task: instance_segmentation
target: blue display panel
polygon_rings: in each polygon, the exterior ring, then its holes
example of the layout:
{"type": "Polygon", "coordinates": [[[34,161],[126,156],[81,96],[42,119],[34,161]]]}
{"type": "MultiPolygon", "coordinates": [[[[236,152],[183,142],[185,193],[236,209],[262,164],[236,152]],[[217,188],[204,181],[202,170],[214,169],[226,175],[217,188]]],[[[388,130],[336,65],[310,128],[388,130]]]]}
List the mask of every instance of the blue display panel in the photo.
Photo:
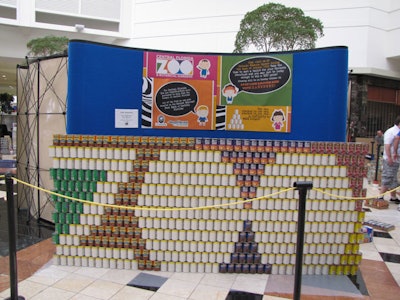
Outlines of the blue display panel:
{"type": "MultiPolygon", "coordinates": [[[[215,53],[182,53],[129,48],[82,41],[74,40],[69,45],[67,120],[67,133],[72,134],[186,137],[235,138],[283,140],[332,141],[344,142],[346,137],[348,51],[347,47],[337,47],[279,53],[255,53],[243,55],[215,53]],[[285,66],[285,81],[272,93],[268,89],[264,102],[257,100],[264,98],[255,92],[252,84],[252,90],[245,91],[246,84],[241,83],[242,93],[237,99],[248,106],[237,106],[234,110],[243,113],[257,114],[263,107],[254,105],[255,102],[267,104],[272,102],[271,106],[265,106],[264,111],[285,107],[290,113],[285,120],[288,126],[286,132],[272,130],[277,128],[269,126],[258,131],[258,123],[252,123],[244,118],[244,128],[231,130],[228,123],[229,109],[233,110],[234,106],[229,106],[222,95],[227,80],[236,83],[244,78],[232,76],[232,71],[259,62],[263,58],[272,61],[281,61],[285,66]],[[151,91],[149,99],[145,99],[150,80],[154,80],[156,86],[160,86],[165,95],[178,87],[190,90],[193,85],[199,101],[190,103],[191,120],[188,116],[178,116],[178,123],[183,123],[182,119],[187,117],[188,127],[172,129],[166,125],[164,129],[156,126],[161,119],[156,109],[155,102],[157,91],[151,91]],[[153,65],[158,66],[158,70],[162,70],[160,61],[148,62],[149,57],[170,57],[183,57],[180,67],[189,65],[183,72],[153,79],[152,70],[148,69],[153,65]],[[203,108],[208,105],[209,114],[207,127],[196,126],[194,117],[197,103],[203,108]],[[195,68],[197,64],[196,59],[203,57],[216,66],[207,79],[207,70],[195,68]],[[125,127],[120,115],[116,116],[117,111],[128,113],[135,112],[125,127]],[[132,118],[136,121],[134,127],[129,124],[132,118]],[[190,66],[189,61],[195,63],[190,66]],[[171,89],[166,90],[165,85],[171,89]]],[[[164,105],[161,110],[168,112],[176,117],[179,105],[172,111],[168,102],[168,108],[164,105]]],[[[271,122],[269,117],[260,114],[256,117],[259,121],[271,122]]]]}

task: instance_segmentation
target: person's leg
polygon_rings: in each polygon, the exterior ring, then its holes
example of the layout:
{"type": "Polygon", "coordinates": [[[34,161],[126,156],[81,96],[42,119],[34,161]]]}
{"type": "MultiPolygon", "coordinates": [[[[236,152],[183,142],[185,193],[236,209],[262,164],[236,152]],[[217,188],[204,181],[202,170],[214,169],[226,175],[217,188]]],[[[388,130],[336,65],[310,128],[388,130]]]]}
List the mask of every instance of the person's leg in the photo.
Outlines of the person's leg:
{"type": "Polygon", "coordinates": [[[380,194],[383,195],[379,198],[382,199],[384,198],[383,194],[389,190],[389,185],[390,185],[392,180],[391,177],[391,173],[390,166],[387,162],[386,160],[382,160],[382,166],[381,183],[380,194]]]}
{"type": "Polygon", "coordinates": [[[392,190],[391,194],[391,198],[390,201],[395,203],[400,204],[400,200],[397,199],[396,191],[395,189],[399,186],[397,174],[399,169],[399,163],[394,163],[389,166],[391,176],[391,180],[390,184],[387,185],[390,190],[392,190]]]}

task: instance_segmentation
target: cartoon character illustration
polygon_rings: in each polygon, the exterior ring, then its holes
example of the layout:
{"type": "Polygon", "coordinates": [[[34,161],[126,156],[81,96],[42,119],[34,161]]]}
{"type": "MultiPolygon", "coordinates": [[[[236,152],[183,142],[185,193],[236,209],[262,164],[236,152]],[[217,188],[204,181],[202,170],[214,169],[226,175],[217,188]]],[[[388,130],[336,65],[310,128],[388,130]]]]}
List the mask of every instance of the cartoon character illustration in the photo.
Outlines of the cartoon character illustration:
{"type": "Polygon", "coordinates": [[[281,131],[284,126],[285,119],[285,115],[283,111],[280,109],[278,110],[274,110],[274,111],[271,117],[271,121],[273,122],[272,127],[273,127],[275,131],[281,131]]]}
{"type": "Polygon", "coordinates": [[[198,120],[199,126],[205,126],[207,121],[208,121],[208,118],[207,118],[209,111],[208,112],[208,107],[205,105],[201,105],[197,108],[196,113],[198,117],[198,120]]]}
{"type": "Polygon", "coordinates": [[[224,97],[225,95],[227,104],[232,104],[233,100],[233,99],[238,93],[238,88],[232,84],[228,84],[223,88],[222,93],[224,97]]]}
{"type": "Polygon", "coordinates": [[[197,67],[200,71],[200,77],[205,78],[210,74],[209,68],[210,70],[211,65],[210,61],[207,59],[201,59],[198,64],[197,67]]]}

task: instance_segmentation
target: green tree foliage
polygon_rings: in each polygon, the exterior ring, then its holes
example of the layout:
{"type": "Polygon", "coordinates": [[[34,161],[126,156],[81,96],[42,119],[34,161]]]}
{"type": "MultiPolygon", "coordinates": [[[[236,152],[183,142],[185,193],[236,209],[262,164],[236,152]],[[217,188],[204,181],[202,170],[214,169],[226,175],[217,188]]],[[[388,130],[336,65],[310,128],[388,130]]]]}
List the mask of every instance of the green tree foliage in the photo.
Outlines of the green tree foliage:
{"type": "Polygon", "coordinates": [[[9,113],[13,112],[13,108],[11,107],[11,103],[12,103],[14,99],[12,95],[7,93],[1,93],[0,96],[0,110],[1,112],[9,114],[9,113]]]}
{"type": "Polygon", "coordinates": [[[269,3],[261,6],[254,10],[247,13],[241,21],[240,25],[240,29],[236,36],[234,53],[242,53],[251,45],[255,46],[257,50],[264,52],[268,52],[272,50],[279,51],[283,51],[315,48],[315,43],[318,38],[323,36],[323,26],[320,20],[305,16],[302,10],[298,8],[287,7],[283,5],[275,3],[269,3]]]}
{"type": "Polygon", "coordinates": [[[68,47],[68,43],[69,39],[66,37],[60,37],[49,35],[51,36],[47,36],[30,40],[27,44],[27,48],[30,50],[28,55],[39,57],[37,56],[48,56],[63,53],[67,51],[68,47]]]}

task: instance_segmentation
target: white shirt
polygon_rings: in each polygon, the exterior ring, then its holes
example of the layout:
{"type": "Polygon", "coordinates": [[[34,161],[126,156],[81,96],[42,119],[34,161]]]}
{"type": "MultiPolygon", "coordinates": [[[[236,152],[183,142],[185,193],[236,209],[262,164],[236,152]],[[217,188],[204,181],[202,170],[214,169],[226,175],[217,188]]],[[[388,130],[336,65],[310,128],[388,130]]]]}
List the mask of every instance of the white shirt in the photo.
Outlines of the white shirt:
{"type": "MultiPolygon", "coordinates": [[[[394,152],[393,143],[395,136],[399,133],[400,129],[397,125],[395,125],[384,132],[384,145],[390,144],[390,146],[392,157],[394,152]]],[[[387,160],[388,157],[385,150],[383,154],[383,159],[387,160]]],[[[400,147],[399,148],[400,150],[400,147]]]]}

